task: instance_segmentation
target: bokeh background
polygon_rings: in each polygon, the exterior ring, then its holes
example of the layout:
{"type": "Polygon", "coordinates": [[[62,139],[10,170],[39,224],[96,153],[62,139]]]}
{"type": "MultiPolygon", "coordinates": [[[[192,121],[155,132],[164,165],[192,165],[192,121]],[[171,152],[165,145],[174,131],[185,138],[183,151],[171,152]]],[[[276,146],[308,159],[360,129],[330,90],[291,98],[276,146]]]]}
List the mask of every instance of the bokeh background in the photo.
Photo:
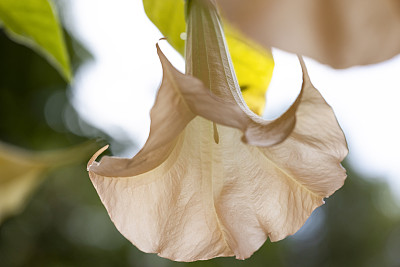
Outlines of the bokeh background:
{"type": "MultiPolygon", "coordinates": [[[[0,225],[0,266],[208,266],[400,266],[400,237],[399,172],[400,159],[396,154],[400,143],[397,139],[398,127],[397,116],[400,112],[393,99],[399,98],[400,81],[397,74],[400,69],[398,57],[383,64],[341,71],[336,71],[307,59],[311,78],[335,110],[348,138],[350,150],[349,160],[344,163],[348,171],[348,178],[343,188],[326,200],[326,204],[316,210],[298,233],[277,243],[266,242],[250,259],[243,261],[225,258],[193,263],[177,263],[141,252],[133,246],[115,229],[90,182],[86,170],[87,158],[79,163],[52,170],[42,175],[42,181],[19,213],[2,221],[0,225]]],[[[110,142],[113,155],[132,156],[145,141],[149,128],[149,113],[161,76],[161,69],[156,56],[154,43],[162,36],[145,16],[140,0],[97,1],[91,0],[56,1],[62,21],[74,72],[74,82],[68,85],[56,70],[44,59],[28,48],[13,42],[0,28],[0,140],[28,150],[39,151],[64,148],[90,140],[98,140],[98,147],[110,142]]],[[[301,82],[301,74],[294,56],[274,49],[276,67],[272,83],[268,93],[266,117],[274,117],[285,109],[296,96],[301,82]]],[[[165,43],[162,48],[178,68],[183,69],[183,60],[165,43]]]]}

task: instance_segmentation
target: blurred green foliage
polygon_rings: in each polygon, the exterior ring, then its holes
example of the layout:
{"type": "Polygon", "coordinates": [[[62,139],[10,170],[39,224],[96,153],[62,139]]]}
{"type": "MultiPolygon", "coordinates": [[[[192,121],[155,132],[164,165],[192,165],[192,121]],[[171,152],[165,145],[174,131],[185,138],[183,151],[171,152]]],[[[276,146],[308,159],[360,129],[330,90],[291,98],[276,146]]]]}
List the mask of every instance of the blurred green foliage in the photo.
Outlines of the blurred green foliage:
{"type": "MultiPolygon", "coordinates": [[[[16,44],[7,37],[4,32],[0,30],[0,119],[0,140],[30,149],[40,149],[41,150],[64,147],[71,144],[81,142],[85,138],[80,138],[69,131],[64,122],[64,110],[68,104],[66,92],[67,84],[55,69],[44,59],[29,49],[24,46],[16,44]],[[56,98],[57,103],[53,109],[48,109],[49,101],[51,97],[56,98]],[[56,121],[52,127],[46,122],[53,118],[56,121]]],[[[76,62],[80,60],[74,55],[73,60],[76,62]]],[[[73,40],[69,39],[70,48],[73,40]]]]}
{"type": "MultiPolygon", "coordinates": [[[[266,242],[249,260],[239,261],[232,258],[222,258],[192,263],[175,263],[157,256],[140,252],[118,233],[108,216],[88,178],[84,161],[82,164],[63,168],[52,172],[35,193],[25,210],[19,215],[7,219],[0,226],[0,267],[43,266],[136,266],[140,267],[205,266],[231,267],[236,266],[387,266],[400,266],[400,224],[399,207],[394,200],[387,185],[377,179],[364,179],[347,167],[349,175],[344,187],[327,200],[326,204],[316,210],[301,230],[295,235],[277,243],[266,242]]],[[[90,128],[76,113],[68,102],[67,85],[57,71],[49,65],[47,61],[27,48],[13,42],[0,30],[0,140],[34,150],[41,150],[65,147],[82,142],[88,137],[79,136],[89,133],[82,130],[90,128]]],[[[67,36],[68,45],[72,59],[73,66],[77,67],[82,60],[89,57],[87,52],[75,41],[67,36]]],[[[94,135],[101,136],[101,132],[91,129],[94,135]]]]}
{"type": "Polygon", "coordinates": [[[344,187],[327,200],[325,205],[315,211],[305,225],[297,234],[282,241],[274,243],[267,242],[250,258],[244,261],[240,261],[233,258],[222,258],[191,263],[175,263],[152,254],[146,254],[139,251],[120,235],[110,220],[87,176],[84,165],[58,170],[39,189],[25,211],[21,215],[7,220],[0,228],[0,252],[1,266],[134,266],[142,267],[205,266],[225,267],[240,266],[350,266],[400,266],[399,248],[400,242],[400,218],[389,205],[395,205],[386,184],[372,180],[365,180],[351,171],[344,187]]]}

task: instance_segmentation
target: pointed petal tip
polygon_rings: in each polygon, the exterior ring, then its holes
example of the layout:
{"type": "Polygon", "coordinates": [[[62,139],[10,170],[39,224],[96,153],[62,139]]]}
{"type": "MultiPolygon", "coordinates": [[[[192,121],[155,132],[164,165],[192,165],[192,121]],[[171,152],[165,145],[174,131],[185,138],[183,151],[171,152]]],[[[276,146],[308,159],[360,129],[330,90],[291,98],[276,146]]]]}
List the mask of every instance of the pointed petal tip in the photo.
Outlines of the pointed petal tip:
{"type": "Polygon", "coordinates": [[[311,83],[306,65],[304,61],[303,56],[298,54],[297,56],[300,63],[300,65],[302,70],[303,76],[303,82],[309,82],[311,83]]]}
{"type": "Polygon", "coordinates": [[[109,145],[107,145],[103,147],[96,152],[90,159],[87,165],[87,170],[88,172],[93,163],[97,158],[99,156],[106,150],[108,149],[109,145]]]}
{"type": "Polygon", "coordinates": [[[168,40],[168,38],[167,37],[163,37],[159,39],[157,43],[156,41],[156,46],[157,50],[160,50],[159,43],[160,42],[164,40],[168,40]]]}

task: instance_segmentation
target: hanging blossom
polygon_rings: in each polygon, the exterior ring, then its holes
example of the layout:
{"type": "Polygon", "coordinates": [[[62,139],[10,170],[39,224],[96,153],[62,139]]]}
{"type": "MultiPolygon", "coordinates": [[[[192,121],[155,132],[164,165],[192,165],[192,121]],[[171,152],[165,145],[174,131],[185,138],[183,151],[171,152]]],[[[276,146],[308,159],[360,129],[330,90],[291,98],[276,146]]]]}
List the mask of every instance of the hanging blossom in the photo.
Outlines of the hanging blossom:
{"type": "Polygon", "coordinates": [[[279,119],[269,121],[262,119],[249,110],[242,97],[225,43],[223,31],[214,3],[209,0],[192,0],[188,2],[187,15],[186,74],[182,74],[173,67],[157,45],[157,50],[163,69],[163,80],[151,113],[150,133],[146,143],[136,156],[130,159],[104,156],[99,163],[94,161],[107,147],[96,153],[88,163],[88,169],[91,180],[116,227],[129,240],[142,251],[159,255],[177,261],[192,261],[224,256],[235,256],[239,259],[249,258],[269,237],[271,241],[278,241],[295,232],[302,226],[313,210],[324,203],[324,198],[329,196],[343,185],[346,174],[340,163],[348,153],[345,139],[332,110],[311,83],[304,64],[300,57],[303,74],[302,90],[294,103],[279,119]]]}
{"type": "Polygon", "coordinates": [[[357,65],[364,65],[376,63],[392,58],[400,53],[400,1],[396,0],[288,0],[281,1],[265,0],[216,0],[222,11],[222,15],[245,34],[265,47],[276,47],[291,52],[308,56],[336,68],[346,68],[357,65]]]}

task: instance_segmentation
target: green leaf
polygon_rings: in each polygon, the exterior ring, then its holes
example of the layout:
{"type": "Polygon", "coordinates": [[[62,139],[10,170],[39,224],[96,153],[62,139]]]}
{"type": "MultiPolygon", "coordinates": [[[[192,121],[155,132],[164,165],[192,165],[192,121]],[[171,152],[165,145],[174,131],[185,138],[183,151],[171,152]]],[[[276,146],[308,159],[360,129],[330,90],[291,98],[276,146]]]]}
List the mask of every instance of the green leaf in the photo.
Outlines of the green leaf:
{"type": "MultiPolygon", "coordinates": [[[[260,46],[244,36],[224,21],[225,35],[236,74],[245,100],[250,109],[258,114],[262,114],[265,106],[265,94],[271,79],[274,66],[274,62],[271,52],[260,46]]],[[[184,56],[185,44],[184,38],[186,29],[184,0],[143,0],[144,8],[146,13],[149,18],[158,28],[172,46],[184,56]]]]}
{"type": "Polygon", "coordinates": [[[0,0],[0,26],[4,27],[10,38],[17,42],[30,47],[43,56],[54,66],[67,81],[71,81],[71,72],[69,60],[63,35],[57,15],[50,1],[44,0],[0,0]]]}

